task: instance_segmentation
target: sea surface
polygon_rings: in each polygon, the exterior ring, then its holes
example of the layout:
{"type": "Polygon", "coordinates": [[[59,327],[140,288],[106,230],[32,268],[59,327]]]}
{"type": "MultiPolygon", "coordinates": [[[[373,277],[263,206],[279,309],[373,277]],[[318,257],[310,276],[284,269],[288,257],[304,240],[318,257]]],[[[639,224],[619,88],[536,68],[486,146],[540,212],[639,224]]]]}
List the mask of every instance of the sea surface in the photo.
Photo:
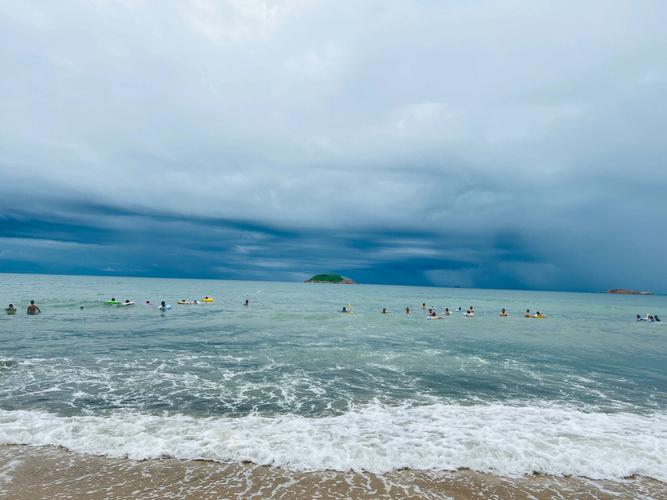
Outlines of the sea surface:
{"type": "Polygon", "coordinates": [[[391,478],[407,475],[432,484],[448,474],[477,474],[518,483],[534,476],[585,478],[603,489],[639,478],[651,481],[651,496],[660,496],[667,483],[667,328],[664,323],[637,323],[634,315],[657,314],[667,320],[667,297],[548,292],[385,286],[0,274],[0,305],[17,304],[16,316],[0,315],[0,490],[11,491],[21,465],[37,458],[45,463],[75,463],[78,457],[94,456],[110,469],[139,460],[153,468],[194,460],[252,471],[244,480],[272,471],[280,477],[337,474],[351,485],[354,477],[391,478]],[[454,312],[441,320],[428,320],[420,303],[454,312]],[[179,299],[200,299],[206,295],[216,297],[213,304],[177,305],[179,299]],[[103,304],[112,297],[136,301],[135,306],[121,307],[103,304]],[[32,298],[42,308],[39,316],[26,316],[25,307],[32,298]],[[548,315],[542,320],[523,318],[525,308],[548,315]],[[457,311],[473,305],[478,313],[470,319],[457,311]],[[144,302],[172,304],[166,313],[144,302]],[[511,312],[508,318],[498,317],[502,306],[511,312]],[[353,315],[338,312],[351,303],[353,315]]]}

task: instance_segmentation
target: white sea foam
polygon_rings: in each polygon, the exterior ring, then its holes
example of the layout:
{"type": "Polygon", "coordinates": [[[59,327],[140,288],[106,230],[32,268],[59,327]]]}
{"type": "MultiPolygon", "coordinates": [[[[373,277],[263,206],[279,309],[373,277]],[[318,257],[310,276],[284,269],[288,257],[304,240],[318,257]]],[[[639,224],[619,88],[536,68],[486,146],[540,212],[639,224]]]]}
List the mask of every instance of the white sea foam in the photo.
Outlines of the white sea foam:
{"type": "Polygon", "coordinates": [[[112,415],[63,417],[44,412],[24,411],[0,411],[0,444],[56,445],[78,452],[136,459],[170,457],[224,461],[246,461],[301,470],[365,470],[380,473],[402,468],[421,470],[451,470],[463,467],[510,476],[536,472],[612,479],[637,474],[667,481],[667,414],[589,413],[566,407],[491,405],[438,405],[391,407],[375,403],[338,416],[309,418],[294,415],[197,418],[178,415],[153,416],[134,413],[117,413],[112,415]]]}

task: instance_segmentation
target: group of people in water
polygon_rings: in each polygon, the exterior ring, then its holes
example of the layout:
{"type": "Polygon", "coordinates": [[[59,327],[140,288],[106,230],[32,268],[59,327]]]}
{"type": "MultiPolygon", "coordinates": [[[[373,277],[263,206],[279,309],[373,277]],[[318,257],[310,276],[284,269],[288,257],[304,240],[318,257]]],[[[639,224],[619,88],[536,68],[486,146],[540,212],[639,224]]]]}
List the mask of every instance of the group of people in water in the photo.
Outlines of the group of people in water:
{"type": "Polygon", "coordinates": [[[661,321],[657,315],[658,314],[648,315],[645,317],[641,317],[638,313],[636,316],[636,321],[641,322],[641,321],[656,322],[661,322],[661,321]]]}
{"type": "MultiPolygon", "coordinates": [[[[427,307],[425,302],[419,307],[426,312],[428,319],[441,319],[446,316],[450,316],[453,312],[447,307],[439,314],[435,307],[427,307]]],[[[184,305],[204,304],[215,302],[212,297],[206,296],[200,300],[189,300],[183,299],[178,301],[177,304],[184,305]]],[[[649,315],[643,317],[637,313],[635,321],[642,322],[661,322],[657,314],[649,315]]],[[[26,309],[26,315],[36,315],[41,313],[41,309],[32,299],[26,309]]],[[[136,304],[127,298],[125,301],[117,301],[115,297],[114,297],[104,303],[111,305],[128,306],[136,304]]],[[[530,309],[527,309],[523,315],[526,318],[542,319],[547,317],[539,311],[531,313],[530,309]]],[[[474,306],[470,306],[465,310],[459,307],[457,312],[467,317],[474,317],[476,313],[474,306]]],[[[11,302],[5,309],[6,315],[15,315],[18,310],[11,302]]],[[[157,308],[163,312],[171,308],[171,306],[162,300],[157,308]]],[[[340,312],[352,314],[352,305],[348,304],[347,306],[343,306],[340,312]]],[[[499,317],[509,317],[509,312],[506,308],[502,308],[499,313],[499,317]]],[[[411,315],[413,310],[407,305],[404,310],[406,315],[411,315]]],[[[157,306],[149,300],[145,300],[145,305],[151,307],[157,306]]],[[[388,314],[389,310],[386,307],[381,309],[381,314],[388,314]]],[[[250,300],[246,298],[243,304],[246,307],[250,305],[250,300]]],[[[83,310],[85,305],[80,305],[79,308],[83,310]]]]}
{"type": "MultiPolygon", "coordinates": [[[[193,305],[206,304],[214,302],[214,298],[206,295],[203,299],[199,300],[190,300],[182,299],[176,302],[181,305],[193,305]]],[[[117,301],[115,297],[112,297],[110,301],[106,301],[106,304],[111,305],[128,306],[136,304],[128,299],[123,302],[117,301]]],[[[171,308],[172,306],[164,301],[161,301],[158,309],[163,312],[171,308]]],[[[145,300],[144,304],[149,307],[155,307],[156,305],[149,300],[145,300]]],[[[249,302],[246,298],[246,303],[243,305],[248,305],[249,302]]],[[[79,307],[83,309],[83,305],[79,307]]]]}
{"type": "MultiPolygon", "coordinates": [[[[426,303],[422,303],[419,309],[426,310],[427,318],[432,319],[440,319],[445,316],[450,316],[453,312],[446,306],[440,315],[435,307],[428,307],[427,309],[426,303]]],[[[470,306],[464,310],[459,306],[457,312],[462,314],[467,317],[474,317],[476,313],[474,306],[470,306]]],[[[547,317],[538,311],[534,314],[530,312],[530,308],[525,310],[524,317],[529,318],[542,319],[547,317]]],[[[349,303],[347,306],[343,306],[340,312],[351,314],[352,312],[352,307],[349,303]]],[[[506,308],[502,308],[499,314],[500,317],[509,317],[509,313],[506,308]]],[[[413,310],[407,305],[404,310],[406,315],[411,315],[413,310]]],[[[382,308],[381,314],[388,314],[389,312],[387,308],[382,308]]]]}
{"type": "MultiPolygon", "coordinates": [[[[450,316],[452,313],[447,306],[439,315],[435,307],[431,307],[427,308],[425,303],[422,303],[421,308],[423,310],[427,310],[427,317],[430,319],[439,319],[443,316],[450,316]]],[[[469,308],[464,311],[460,306],[457,312],[462,314],[467,317],[475,317],[475,310],[473,306],[469,306],[469,308]]],[[[410,308],[406,306],[406,314],[411,314],[410,308]]],[[[508,314],[505,312],[505,317],[508,314]]],[[[504,309],[502,311],[506,310],[504,309]]]]}
{"type": "MultiPolygon", "coordinates": [[[[214,297],[206,296],[200,300],[192,300],[192,301],[184,299],[178,301],[177,304],[185,305],[198,304],[205,304],[214,302],[214,297]]],[[[107,305],[124,306],[134,306],[135,302],[129,299],[122,301],[117,300],[114,296],[103,303],[107,305]]],[[[161,301],[158,306],[149,300],[146,300],[143,304],[149,307],[156,307],[163,312],[173,307],[165,302],[167,301],[161,301]]],[[[26,313],[29,315],[36,315],[42,313],[41,309],[32,299],[27,307],[26,313]]],[[[14,304],[10,303],[5,309],[5,313],[8,315],[15,315],[18,311],[14,304]]],[[[250,304],[250,300],[245,298],[243,305],[248,307],[250,304]]],[[[79,307],[82,311],[85,307],[82,303],[79,307]]]]}
{"type": "MultiPolygon", "coordinates": [[[[40,309],[33,299],[31,300],[26,310],[26,315],[36,315],[41,313],[40,309]]],[[[17,308],[11,302],[6,309],[5,307],[5,311],[7,315],[15,315],[17,312],[17,308]]]]}

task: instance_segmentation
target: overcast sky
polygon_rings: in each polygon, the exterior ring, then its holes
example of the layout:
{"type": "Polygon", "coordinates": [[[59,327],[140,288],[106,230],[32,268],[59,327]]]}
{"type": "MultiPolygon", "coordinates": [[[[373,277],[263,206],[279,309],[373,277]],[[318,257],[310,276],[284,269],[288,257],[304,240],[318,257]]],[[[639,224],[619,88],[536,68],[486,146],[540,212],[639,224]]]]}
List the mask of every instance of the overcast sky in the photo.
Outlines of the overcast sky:
{"type": "Polygon", "coordinates": [[[667,292],[667,28],[667,1],[511,1],[122,0],[4,1],[0,2],[0,271],[301,280],[317,272],[337,272],[363,282],[579,290],[625,287],[667,292]]]}

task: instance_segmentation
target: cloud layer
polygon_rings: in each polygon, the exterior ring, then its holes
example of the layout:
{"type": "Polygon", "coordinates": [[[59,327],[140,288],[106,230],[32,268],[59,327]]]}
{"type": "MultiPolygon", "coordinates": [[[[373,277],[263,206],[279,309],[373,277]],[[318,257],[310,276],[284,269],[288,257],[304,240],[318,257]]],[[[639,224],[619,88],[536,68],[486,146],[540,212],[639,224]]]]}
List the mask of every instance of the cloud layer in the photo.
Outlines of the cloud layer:
{"type": "Polygon", "coordinates": [[[0,223],[0,271],[78,272],[239,278],[298,279],[317,271],[338,271],[361,280],[444,285],[598,290],[619,285],[665,291],[666,264],[663,259],[667,144],[667,33],[663,28],[667,5],[658,1],[529,2],[347,2],[246,0],[210,1],[96,0],[52,4],[9,0],[0,4],[0,223]]]}

